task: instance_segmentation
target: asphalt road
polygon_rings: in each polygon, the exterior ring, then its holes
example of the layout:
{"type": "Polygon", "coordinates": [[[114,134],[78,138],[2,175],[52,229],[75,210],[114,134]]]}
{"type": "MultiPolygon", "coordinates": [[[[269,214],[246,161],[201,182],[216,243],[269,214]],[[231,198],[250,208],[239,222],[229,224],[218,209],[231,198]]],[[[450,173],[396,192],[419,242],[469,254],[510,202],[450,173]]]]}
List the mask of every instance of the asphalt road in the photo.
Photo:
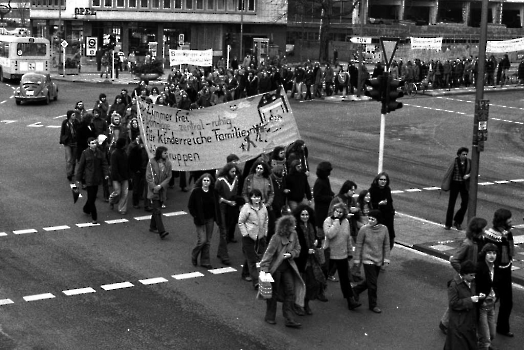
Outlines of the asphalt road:
{"type": "MultiPolygon", "coordinates": [[[[313,316],[299,318],[304,325],[302,330],[287,329],[279,312],[276,327],[263,322],[265,304],[256,300],[250,284],[240,280],[240,266],[243,262],[239,244],[230,245],[234,272],[228,269],[209,272],[190,264],[190,250],[195,240],[192,219],[180,212],[186,209],[188,194],[171,189],[165,212],[182,214],[163,218],[171,234],[164,242],[148,231],[148,220],[142,220],[145,211],[131,208],[125,218],[98,202],[101,226],[81,228],[76,225],[90,221],[81,211],[82,199],[74,206],[65,175],[63,149],[58,143],[59,127],[65,111],[81,99],[90,107],[101,91],[112,97],[120,91],[120,86],[61,83],[59,100],[48,105],[15,105],[10,87],[0,83],[0,136],[1,142],[0,211],[0,349],[348,349],[441,349],[445,339],[436,326],[446,304],[445,282],[453,275],[448,263],[401,248],[394,248],[391,267],[379,279],[379,306],[385,311],[379,316],[366,309],[367,297],[362,295],[363,307],[354,312],[347,310],[337,283],[329,282],[328,303],[313,302],[313,316]],[[106,223],[123,218],[128,221],[106,223]]],[[[406,106],[389,117],[384,168],[391,174],[393,190],[438,186],[442,175],[459,146],[471,144],[472,116],[473,106],[465,95],[460,100],[422,97],[404,101],[406,106]]],[[[378,106],[377,102],[328,104],[324,102],[293,103],[292,106],[302,135],[309,147],[313,169],[320,160],[330,160],[334,166],[332,181],[335,191],[346,178],[354,179],[361,188],[367,188],[376,172],[378,143],[378,106]]],[[[481,177],[491,181],[521,178],[522,150],[520,124],[491,120],[489,139],[481,159],[481,177]]],[[[438,222],[443,220],[447,196],[423,190],[394,195],[396,210],[438,222]]],[[[488,218],[499,205],[511,208],[519,224],[522,184],[483,185],[479,197],[479,211],[488,218]]],[[[522,122],[521,111],[508,108],[523,105],[517,95],[495,93],[488,98],[504,107],[492,107],[490,117],[522,122]]],[[[498,349],[514,349],[523,330],[523,292],[516,288],[512,324],[516,339],[496,339],[498,349]]],[[[216,233],[211,246],[214,268],[223,268],[214,257],[218,238],[216,233]]]]}

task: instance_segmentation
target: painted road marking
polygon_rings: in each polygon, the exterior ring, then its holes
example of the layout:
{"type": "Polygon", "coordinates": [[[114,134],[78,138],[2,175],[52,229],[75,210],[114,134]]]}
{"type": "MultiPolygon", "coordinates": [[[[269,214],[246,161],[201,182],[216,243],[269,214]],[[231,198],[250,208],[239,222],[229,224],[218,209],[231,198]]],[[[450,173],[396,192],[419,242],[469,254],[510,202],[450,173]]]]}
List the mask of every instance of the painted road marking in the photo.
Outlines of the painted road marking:
{"type": "Polygon", "coordinates": [[[94,293],[96,292],[93,288],[89,287],[87,288],[83,288],[67,290],[64,290],[63,293],[68,296],[78,295],[83,294],[94,293]]]}
{"type": "Polygon", "coordinates": [[[481,182],[483,183],[478,183],[478,185],[483,186],[489,185],[493,185],[495,183],[491,182],[481,182]]]}
{"type": "Polygon", "coordinates": [[[61,126],[59,125],[49,125],[45,127],[49,128],[61,128],[61,126]]]}
{"type": "Polygon", "coordinates": [[[117,219],[113,220],[110,220],[104,221],[108,224],[113,224],[129,222],[129,220],[125,219],[117,219]]]}
{"type": "Polygon", "coordinates": [[[433,190],[439,190],[442,188],[434,186],[432,187],[426,187],[422,189],[430,191],[433,190]]]}
{"type": "Polygon", "coordinates": [[[511,182],[508,180],[503,180],[501,181],[494,181],[494,183],[499,184],[506,184],[511,182]]]}
{"type": "Polygon", "coordinates": [[[421,189],[417,189],[413,188],[414,189],[407,189],[404,191],[409,192],[422,192],[422,191],[421,189]]]}
{"type": "Polygon", "coordinates": [[[37,122],[32,124],[26,125],[29,127],[44,127],[41,122],[37,122]]]}
{"type": "Polygon", "coordinates": [[[17,121],[15,120],[4,120],[0,121],[0,122],[6,124],[14,123],[17,121]]]}
{"type": "Polygon", "coordinates": [[[0,306],[3,305],[13,304],[14,302],[10,299],[1,299],[0,302],[0,306]]]}
{"type": "Polygon", "coordinates": [[[399,190],[392,190],[391,193],[394,194],[402,193],[405,191],[399,190]]]}
{"type": "Polygon", "coordinates": [[[147,216],[134,217],[135,220],[140,221],[147,220],[151,219],[151,215],[147,215],[147,216]]]}
{"type": "Polygon", "coordinates": [[[184,211],[178,211],[176,212],[164,213],[163,215],[167,217],[183,215],[188,214],[184,211]]]}
{"type": "Polygon", "coordinates": [[[49,293],[45,293],[43,294],[34,295],[28,296],[24,296],[23,299],[28,302],[31,301],[36,301],[38,300],[51,299],[56,297],[53,294],[49,293]]]}
{"type": "Polygon", "coordinates": [[[132,283],[128,282],[123,282],[119,283],[115,283],[113,284],[102,285],[101,288],[107,291],[111,290],[127,288],[134,287],[134,286],[132,283]]]}
{"type": "Polygon", "coordinates": [[[225,268],[220,268],[209,270],[208,271],[213,274],[222,274],[232,272],[236,272],[237,270],[231,267],[223,267],[225,268]]]}
{"type": "Polygon", "coordinates": [[[91,223],[80,223],[75,225],[80,228],[88,227],[97,226],[101,225],[99,223],[95,224],[91,223]]]}
{"type": "Polygon", "coordinates": [[[22,230],[17,230],[12,232],[15,234],[23,234],[31,233],[35,233],[39,232],[35,229],[24,229],[22,230]]]}
{"type": "Polygon", "coordinates": [[[171,277],[177,280],[189,279],[192,278],[202,277],[205,275],[199,272],[191,272],[193,273],[189,273],[173,275],[171,277]]]}
{"type": "Polygon", "coordinates": [[[0,236],[7,236],[7,233],[5,232],[0,232],[0,236]]]}
{"type": "Polygon", "coordinates": [[[70,229],[70,227],[66,225],[61,225],[63,226],[44,227],[43,230],[48,231],[57,231],[61,230],[70,229]]]}
{"type": "Polygon", "coordinates": [[[158,277],[156,278],[152,278],[140,280],[138,281],[145,285],[148,285],[161,283],[168,282],[168,280],[162,277],[158,277]]]}

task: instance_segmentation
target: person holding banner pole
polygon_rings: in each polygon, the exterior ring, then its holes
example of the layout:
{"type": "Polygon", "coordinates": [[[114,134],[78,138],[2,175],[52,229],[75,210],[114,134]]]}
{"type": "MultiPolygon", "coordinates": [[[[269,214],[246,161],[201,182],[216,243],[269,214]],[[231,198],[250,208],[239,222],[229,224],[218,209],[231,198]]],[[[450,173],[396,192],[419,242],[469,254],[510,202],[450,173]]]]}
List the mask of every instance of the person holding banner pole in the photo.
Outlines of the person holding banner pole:
{"type": "Polygon", "coordinates": [[[162,214],[161,210],[163,202],[167,199],[167,187],[172,175],[172,165],[168,159],[168,151],[166,147],[162,146],[156,148],[155,157],[150,159],[146,171],[147,193],[147,197],[152,203],[152,213],[149,231],[159,234],[161,239],[163,239],[170,233],[165,230],[162,219],[162,214]]]}

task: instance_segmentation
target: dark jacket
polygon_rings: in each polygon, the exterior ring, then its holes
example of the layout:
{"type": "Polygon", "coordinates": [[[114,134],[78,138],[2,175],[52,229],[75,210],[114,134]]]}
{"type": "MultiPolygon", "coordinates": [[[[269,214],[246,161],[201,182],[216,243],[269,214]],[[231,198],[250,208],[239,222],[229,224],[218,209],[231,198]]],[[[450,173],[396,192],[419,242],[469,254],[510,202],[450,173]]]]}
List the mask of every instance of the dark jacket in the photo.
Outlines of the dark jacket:
{"type": "Polygon", "coordinates": [[[77,140],[76,135],[77,129],[77,125],[79,125],[75,122],[69,125],[69,121],[70,120],[66,119],[62,122],[61,129],[59,143],[65,145],[75,145],[76,147],[77,140]],[[74,130],[71,130],[71,126],[72,128],[74,130]]]}
{"type": "Polygon", "coordinates": [[[101,184],[104,177],[109,175],[109,169],[106,157],[104,155],[101,151],[97,149],[93,152],[90,148],[86,148],[88,149],[84,150],[77,164],[76,169],[75,177],[76,181],[80,182],[84,178],[87,186],[97,186],[101,184]]]}
{"type": "Polygon", "coordinates": [[[123,182],[121,181],[129,180],[130,176],[129,168],[128,157],[124,149],[116,148],[111,154],[110,160],[111,172],[111,179],[114,181],[123,182]]]}
{"type": "Polygon", "coordinates": [[[307,176],[303,173],[294,171],[292,173],[286,176],[286,183],[285,188],[291,190],[287,195],[288,200],[300,202],[304,199],[304,195],[310,201],[312,198],[311,190],[309,185],[307,176]]]}
{"type": "MultiPolygon", "coordinates": [[[[194,225],[201,226],[205,224],[202,195],[203,191],[201,187],[195,187],[191,192],[188,204],[188,209],[194,220],[194,225]]],[[[218,196],[216,192],[212,186],[209,190],[212,195],[214,200],[214,215],[213,220],[220,226],[220,216],[218,200],[218,196]]]]}
{"type": "Polygon", "coordinates": [[[313,187],[313,196],[315,204],[316,222],[318,226],[321,226],[324,221],[328,216],[328,211],[329,207],[334,195],[330,183],[329,178],[332,168],[331,164],[328,162],[322,162],[318,165],[316,174],[317,178],[313,187]]]}
{"type": "MultiPolygon", "coordinates": [[[[478,294],[482,293],[486,296],[488,296],[493,287],[493,289],[496,293],[494,280],[495,282],[497,278],[496,272],[494,272],[494,279],[492,282],[489,267],[485,261],[479,261],[476,272],[475,279],[476,286],[477,290],[476,290],[478,294]]],[[[495,267],[494,268],[495,271],[495,267]]]]}

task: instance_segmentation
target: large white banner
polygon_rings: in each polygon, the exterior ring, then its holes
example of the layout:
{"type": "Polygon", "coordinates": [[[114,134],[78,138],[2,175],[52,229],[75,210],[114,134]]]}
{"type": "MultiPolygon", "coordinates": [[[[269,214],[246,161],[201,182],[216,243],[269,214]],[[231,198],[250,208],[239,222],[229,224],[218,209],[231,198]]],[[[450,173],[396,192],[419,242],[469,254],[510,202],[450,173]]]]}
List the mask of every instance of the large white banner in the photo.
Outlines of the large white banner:
{"type": "Polygon", "coordinates": [[[170,62],[170,66],[173,66],[183,64],[189,64],[197,66],[212,66],[213,49],[205,50],[176,50],[170,49],[169,52],[170,62]]]}
{"type": "Polygon", "coordinates": [[[436,50],[441,50],[442,46],[442,42],[443,38],[442,37],[432,38],[421,38],[411,37],[411,49],[413,50],[417,49],[436,50]]]}
{"type": "Polygon", "coordinates": [[[184,171],[203,170],[220,168],[225,165],[226,157],[230,154],[236,154],[243,162],[265,153],[271,152],[276,146],[285,146],[301,138],[285,92],[281,89],[273,92],[224,103],[214,106],[190,111],[148,103],[140,101],[138,111],[141,133],[150,157],[154,156],[157,147],[162,146],[167,147],[170,160],[173,165],[173,170],[184,171]]]}
{"type": "Polygon", "coordinates": [[[520,51],[524,51],[524,38],[515,39],[500,41],[487,41],[486,52],[495,53],[503,53],[520,51]]]}

